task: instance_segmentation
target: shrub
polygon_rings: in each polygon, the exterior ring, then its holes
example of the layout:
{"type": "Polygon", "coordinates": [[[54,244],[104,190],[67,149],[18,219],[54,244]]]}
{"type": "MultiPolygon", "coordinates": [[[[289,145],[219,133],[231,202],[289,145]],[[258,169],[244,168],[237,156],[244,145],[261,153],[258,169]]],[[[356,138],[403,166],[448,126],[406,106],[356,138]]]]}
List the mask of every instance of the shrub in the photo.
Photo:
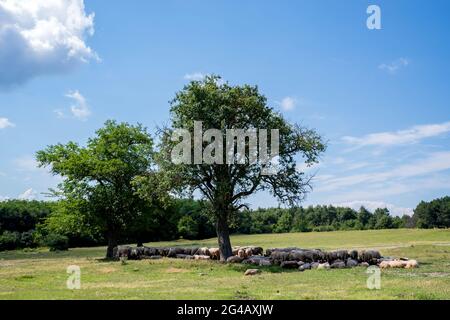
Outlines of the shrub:
{"type": "Polygon", "coordinates": [[[1,236],[0,234],[0,251],[9,250],[13,250],[19,247],[20,247],[20,233],[16,232],[5,231],[1,236]]]}
{"type": "Polygon", "coordinates": [[[45,237],[44,244],[45,245],[50,248],[50,251],[63,251],[68,250],[69,246],[69,241],[68,237],[63,235],[52,233],[45,237]]]}
{"type": "Polygon", "coordinates": [[[20,247],[23,248],[34,248],[38,245],[37,244],[35,240],[35,232],[33,231],[29,231],[27,232],[23,232],[20,236],[20,247]]]}
{"type": "Polygon", "coordinates": [[[189,216],[184,216],[179,220],[178,225],[178,232],[183,238],[190,239],[195,239],[198,234],[198,226],[196,222],[189,216]]]}

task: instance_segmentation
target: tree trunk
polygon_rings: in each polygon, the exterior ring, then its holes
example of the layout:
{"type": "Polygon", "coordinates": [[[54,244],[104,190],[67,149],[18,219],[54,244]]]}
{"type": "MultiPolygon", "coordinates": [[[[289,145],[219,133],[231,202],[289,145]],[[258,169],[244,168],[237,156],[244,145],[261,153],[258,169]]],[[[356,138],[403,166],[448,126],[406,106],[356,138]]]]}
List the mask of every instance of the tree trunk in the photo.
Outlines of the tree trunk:
{"type": "Polygon", "coordinates": [[[113,233],[109,233],[108,236],[108,245],[106,254],[106,258],[109,259],[113,259],[114,257],[114,253],[113,255],[114,248],[118,246],[118,241],[116,235],[113,233]]]}
{"type": "Polygon", "coordinates": [[[220,251],[220,260],[222,261],[226,261],[228,257],[232,256],[232,250],[229,232],[228,222],[226,217],[220,217],[217,222],[216,229],[218,238],[218,242],[220,251]]]}

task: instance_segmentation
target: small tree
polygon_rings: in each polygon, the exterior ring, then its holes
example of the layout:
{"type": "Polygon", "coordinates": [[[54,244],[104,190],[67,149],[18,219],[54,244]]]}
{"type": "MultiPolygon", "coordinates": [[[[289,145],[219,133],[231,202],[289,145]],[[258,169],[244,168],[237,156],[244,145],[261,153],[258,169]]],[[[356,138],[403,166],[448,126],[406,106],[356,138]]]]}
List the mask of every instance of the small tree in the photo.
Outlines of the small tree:
{"type": "MultiPolygon", "coordinates": [[[[255,192],[268,190],[283,203],[295,205],[301,201],[310,187],[310,178],[298,170],[296,155],[303,162],[310,164],[317,162],[319,156],[326,148],[320,136],[314,131],[290,124],[280,115],[267,105],[266,98],[260,94],[256,86],[233,86],[223,83],[218,76],[210,76],[201,81],[193,81],[177,94],[171,105],[171,126],[163,129],[161,148],[157,158],[161,173],[160,183],[169,189],[181,191],[186,188],[191,192],[197,191],[210,204],[211,214],[215,220],[221,259],[224,260],[233,255],[229,235],[229,224],[245,205],[244,200],[255,192]],[[194,121],[202,121],[205,130],[218,129],[220,134],[201,144],[206,147],[213,143],[217,148],[211,149],[211,155],[217,156],[222,151],[223,159],[228,158],[225,149],[218,146],[216,141],[227,140],[227,129],[241,129],[245,130],[266,129],[268,133],[273,129],[278,129],[280,138],[277,173],[265,176],[262,171],[268,168],[263,163],[249,164],[221,164],[216,162],[212,164],[173,164],[171,156],[172,150],[180,142],[171,140],[175,130],[184,129],[194,133],[194,121]]],[[[145,196],[154,189],[150,187],[141,181],[141,194],[145,196]]],[[[191,155],[194,155],[194,147],[192,143],[191,155]]],[[[267,143],[267,153],[269,153],[270,143],[267,143]]]]}
{"type": "Polygon", "coordinates": [[[113,254],[113,248],[117,246],[120,235],[131,223],[133,219],[139,216],[146,207],[148,203],[136,194],[132,182],[137,176],[147,175],[151,172],[152,158],[152,139],[147,132],[141,125],[133,126],[126,123],[119,124],[114,121],[107,121],[104,127],[97,131],[95,138],[89,139],[86,148],[72,142],[50,146],[44,150],[37,152],[37,160],[41,166],[50,166],[52,172],[63,177],[63,181],[53,193],[74,207],[76,211],[85,216],[86,224],[101,230],[108,241],[106,258],[111,258],[113,254]]]}
{"type": "Polygon", "coordinates": [[[178,231],[178,232],[183,238],[188,239],[195,239],[198,235],[198,225],[196,221],[190,216],[188,215],[184,215],[186,216],[181,217],[177,225],[178,231]]]}

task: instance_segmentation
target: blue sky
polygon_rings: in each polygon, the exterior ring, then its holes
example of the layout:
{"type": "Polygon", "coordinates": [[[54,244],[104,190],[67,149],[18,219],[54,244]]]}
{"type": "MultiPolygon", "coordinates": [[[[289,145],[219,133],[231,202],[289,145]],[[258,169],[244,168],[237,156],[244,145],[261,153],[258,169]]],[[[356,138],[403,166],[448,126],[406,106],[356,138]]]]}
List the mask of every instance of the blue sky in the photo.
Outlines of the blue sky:
{"type": "MultiPolygon", "coordinates": [[[[450,190],[450,79],[449,2],[436,0],[431,3],[420,1],[281,1],[169,1],[33,0],[0,0],[0,198],[38,198],[59,181],[44,170],[35,168],[34,153],[47,145],[72,140],[82,143],[108,119],[145,124],[151,130],[169,120],[168,102],[188,80],[212,73],[219,74],[232,84],[257,84],[272,106],[284,114],[287,119],[317,129],[330,144],[320,164],[306,171],[315,174],[314,187],[305,204],[344,204],[355,207],[364,204],[369,207],[388,206],[395,214],[410,213],[419,201],[448,195],[450,190]],[[382,30],[369,30],[366,26],[367,6],[376,3],[381,9],[382,30]]],[[[249,200],[254,206],[275,206],[277,201],[260,193],[249,200]]]]}

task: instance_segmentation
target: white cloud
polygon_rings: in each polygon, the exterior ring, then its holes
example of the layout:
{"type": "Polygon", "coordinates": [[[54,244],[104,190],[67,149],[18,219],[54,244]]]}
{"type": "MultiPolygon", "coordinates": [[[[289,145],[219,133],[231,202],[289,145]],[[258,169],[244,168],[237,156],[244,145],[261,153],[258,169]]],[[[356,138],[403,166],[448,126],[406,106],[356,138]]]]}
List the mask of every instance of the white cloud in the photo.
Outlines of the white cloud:
{"type": "Polygon", "coordinates": [[[31,188],[30,188],[23,193],[18,196],[18,199],[21,200],[35,200],[37,197],[37,195],[35,191],[31,188]]]}
{"type": "MultiPolygon", "coordinates": [[[[86,120],[91,114],[91,112],[86,100],[84,96],[77,90],[76,91],[72,91],[65,95],[69,98],[75,101],[70,107],[70,110],[73,116],[78,119],[81,120],[86,120]]],[[[63,113],[59,110],[58,109],[57,114],[60,118],[63,113]]]]}
{"type": "Polygon", "coordinates": [[[0,87],[9,87],[23,83],[32,78],[41,75],[67,72],[79,64],[99,59],[97,55],[85,42],[86,36],[92,36],[94,32],[94,13],[86,14],[83,0],[0,0],[0,87]]]}
{"type": "Polygon", "coordinates": [[[55,109],[54,112],[58,118],[61,118],[59,119],[65,118],[65,116],[64,112],[60,109],[55,109]]]}
{"type": "Polygon", "coordinates": [[[36,171],[40,170],[40,169],[36,160],[31,156],[27,155],[16,159],[15,158],[14,163],[16,167],[19,171],[25,171],[29,172],[36,171]]]}
{"type": "Polygon", "coordinates": [[[207,75],[199,72],[195,72],[197,73],[187,74],[185,74],[184,77],[185,80],[194,81],[200,81],[204,79],[207,75]]]}
{"type": "Polygon", "coordinates": [[[323,192],[339,190],[342,188],[362,184],[367,185],[377,183],[382,183],[388,181],[392,181],[396,179],[404,179],[421,176],[425,176],[430,174],[450,169],[450,151],[446,152],[439,152],[431,153],[427,158],[416,161],[410,164],[401,165],[386,171],[365,173],[334,178],[324,180],[321,186],[320,186],[315,190],[323,192]]]}
{"type": "Polygon", "coordinates": [[[294,110],[297,105],[297,101],[295,98],[291,97],[285,97],[279,102],[277,102],[281,107],[284,111],[290,111],[294,110]]]}
{"type": "Polygon", "coordinates": [[[411,208],[400,207],[392,204],[379,201],[370,201],[364,200],[366,201],[354,201],[338,203],[333,205],[337,207],[346,207],[351,208],[355,210],[359,210],[362,206],[373,213],[377,208],[387,208],[393,216],[399,216],[408,215],[412,216],[414,210],[411,208]]]}
{"type": "Polygon", "coordinates": [[[342,138],[344,142],[360,147],[365,146],[389,146],[402,145],[416,143],[424,139],[439,136],[444,134],[450,132],[450,122],[447,122],[439,124],[417,125],[405,130],[402,130],[394,132],[384,132],[369,134],[362,137],[358,137],[346,136],[342,138]]]}
{"type": "Polygon", "coordinates": [[[444,175],[438,175],[440,174],[429,177],[424,177],[420,178],[396,181],[389,181],[378,183],[365,185],[357,188],[344,188],[334,191],[327,196],[327,201],[338,203],[353,201],[355,199],[363,199],[376,201],[380,199],[385,199],[388,197],[396,199],[398,196],[419,194],[433,190],[439,193],[434,194],[445,196],[447,193],[441,190],[449,190],[450,186],[450,178],[448,174],[444,175]]]}
{"type": "Polygon", "coordinates": [[[383,70],[391,74],[396,74],[398,71],[400,69],[408,66],[410,63],[409,59],[405,58],[400,58],[390,63],[383,63],[378,66],[379,70],[383,70]]]}
{"type": "Polygon", "coordinates": [[[15,124],[11,122],[9,122],[11,121],[7,118],[0,117],[0,129],[4,129],[10,127],[15,127],[15,124]]]}

